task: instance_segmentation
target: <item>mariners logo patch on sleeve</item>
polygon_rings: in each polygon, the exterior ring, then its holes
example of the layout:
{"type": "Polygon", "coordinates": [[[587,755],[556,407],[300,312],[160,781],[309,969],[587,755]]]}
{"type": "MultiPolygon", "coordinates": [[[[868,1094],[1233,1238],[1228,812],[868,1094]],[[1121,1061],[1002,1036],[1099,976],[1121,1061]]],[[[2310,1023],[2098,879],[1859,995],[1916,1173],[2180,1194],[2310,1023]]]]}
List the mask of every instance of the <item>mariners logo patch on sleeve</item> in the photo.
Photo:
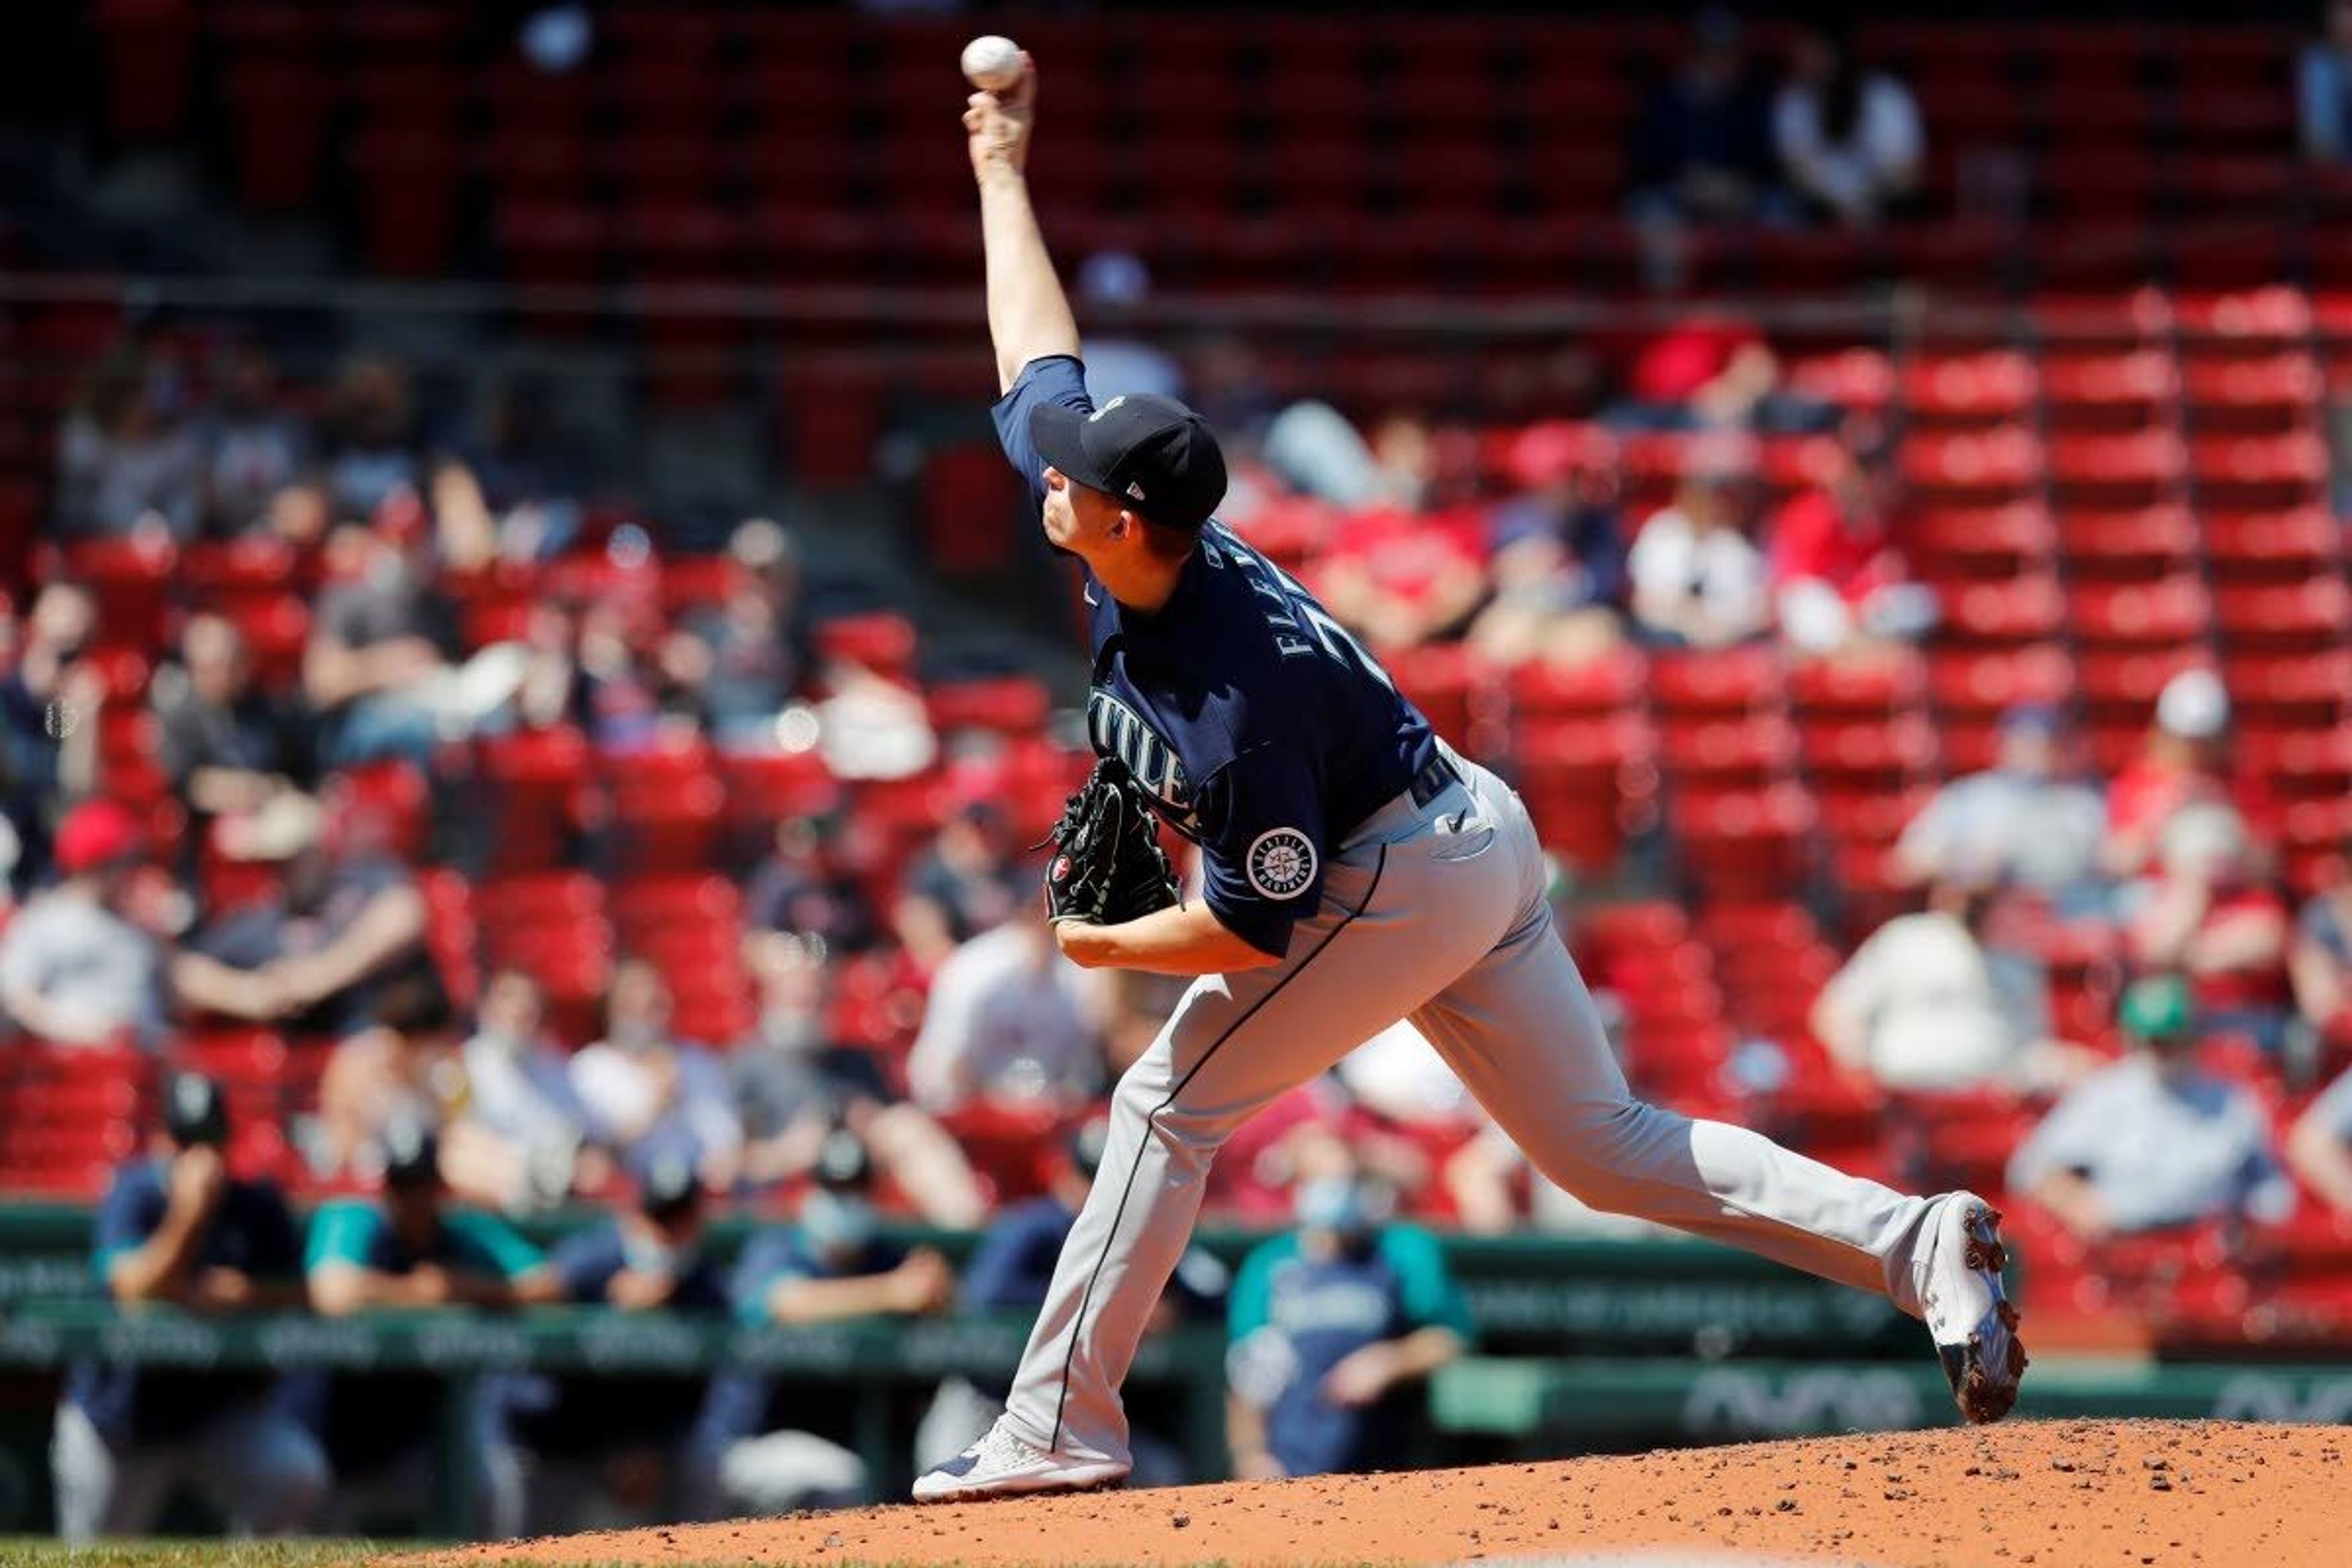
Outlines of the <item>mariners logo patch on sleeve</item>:
{"type": "Polygon", "coordinates": [[[1278,827],[1261,834],[1250,846],[1244,861],[1248,882],[1262,896],[1275,900],[1286,900],[1298,894],[1313,881],[1319,865],[1313,841],[1302,831],[1293,827],[1278,827]]]}

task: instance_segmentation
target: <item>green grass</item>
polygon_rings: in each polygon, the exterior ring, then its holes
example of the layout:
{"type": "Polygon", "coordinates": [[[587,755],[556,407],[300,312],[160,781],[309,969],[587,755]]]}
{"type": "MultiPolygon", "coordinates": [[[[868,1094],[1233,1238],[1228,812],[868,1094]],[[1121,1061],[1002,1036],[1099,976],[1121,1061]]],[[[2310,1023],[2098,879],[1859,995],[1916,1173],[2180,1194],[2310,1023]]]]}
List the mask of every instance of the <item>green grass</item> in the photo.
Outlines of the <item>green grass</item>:
{"type": "Polygon", "coordinates": [[[333,1568],[381,1560],[389,1551],[362,1541],[326,1540],[253,1542],[143,1540],[75,1547],[48,1537],[0,1537],[0,1568],[333,1568]]]}

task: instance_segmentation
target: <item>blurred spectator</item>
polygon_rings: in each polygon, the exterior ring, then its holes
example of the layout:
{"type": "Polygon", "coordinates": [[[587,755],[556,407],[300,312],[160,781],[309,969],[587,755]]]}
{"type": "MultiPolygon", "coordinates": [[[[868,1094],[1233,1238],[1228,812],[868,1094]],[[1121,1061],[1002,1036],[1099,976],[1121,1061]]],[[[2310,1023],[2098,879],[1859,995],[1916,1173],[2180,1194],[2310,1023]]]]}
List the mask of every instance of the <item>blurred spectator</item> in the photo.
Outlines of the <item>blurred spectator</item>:
{"type": "Polygon", "coordinates": [[[367,852],[349,816],[337,819],[331,842],[323,813],[308,796],[281,793],[221,840],[226,856],[278,866],[281,884],[276,896],[218,912],[199,927],[173,963],[173,984],[183,1005],[229,1017],[280,1024],[297,1032],[343,1036],[369,1024],[378,991],[401,977],[437,984],[438,974],[425,947],[426,905],[408,869],[395,861],[367,852]]]}
{"type": "Polygon", "coordinates": [[[86,656],[97,630],[95,601],[85,588],[72,583],[52,582],[42,588],[22,622],[14,666],[0,677],[0,809],[13,825],[23,851],[16,870],[19,889],[32,887],[47,864],[48,814],[57,801],[76,799],[94,787],[100,712],[106,695],[105,680],[86,656]]]}
{"type": "Polygon", "coordinates": [[[1791,56],[1790,75],[1777,95],[1772,112],[1772,141],[1784,176],[1814,210],[1846,227],[1867,228],[1902,207],[1918,185],[1924,159],[1924,135],[1916,102],[1906,86],[1890,74],[1868,68],[1853,57],[1850,38],[1831,28],[1811,28],[1801,34],[1791,56]]]}
{"type": "Polygon", "coordinates": [[[1352,511],[1340,519],[1309,573],[1312,586],[1333,615],[1379,653],[1398,652],[1461,633],[1485,596],[1485,520],[1475,510],[1462,507],[1422,514],[1391,505],[1352,511]]]}
{"type": "Polygon", "coordinates": [[[1783,505],[1769,526],[1769,566],[1782,634],[1792,646],[1805,654],[1826,655],[1846,651],[1871,640],[1911,640],[1923,636],[1935,623],[1937,610],[1932,591],[1910,579],[1890,527],[1896,476],[1882,443],[1864,432],[1850,431],[1846,438],[1822,447],[1827,471],[1819,486],[1801,492],[1783,505]]]}
{"type": "Polygon", "coordinates": [[[2336,881],[2311,897],[2298,914],[2289,954],[2290,977],[2299,1014],[2313,1030],[2352,1044],[2352,837],[2347,837],[2336,881]]]}
{"type": "MultiPolygon", "coordinates": [[[[709,1477],[692,1444],[712,1383],[707,1376],[595,1371],[516,1378],[502,1398],[526,1477],[527,1517],[499,1533],[540,1532],[699,1516],[711,1511],[709,1477]]],[[[648,1166],[631,1202],[593,1228],[574,1234],[554,1250],[548,1266],[562,1301],[634,1313],[668,1311],[711,1322],[722,1322],[730,1306],[725,1269],[705,1245],[705,1205],[700,1182],[690,1163],[666,1156],[648,1166]]]]}
{"type": "Polygon", "coordinates": [[[400,491],[423,492],[427,479],[410,379],[404,368],[383,357],[361,357],[344,365],[331,393],[323,427],[328,481],[337,513],[343,516],[369,516],[400,491]]]}
{"type": "Polygon", "coordinates": [[[577,668],[592,740],[600,752],[615,754],[653,748],[675,728],[692,728],[692,718],[677,710],[668,681],[647,656],[646,647],[652,632],[647,615],[640,605],[608,597],[596,599],[583,607],[578,617],[577,668]]]}
{"type": "Polygon", "coordinates": [[[1474,1333],[1466,1303],[1448,1273],[1435,1238],[1419,1227],[1391,1222],[1391,1197],[1385,1188],[1352,1171],[1335,1171],[1299,1186],[1296,1233],[1265,1241],[1249,1255],[1236,1276],[1230,1300],[1228,1432],[1236,1474],[1246,1480],[1398,1468],[1409,1463],[1419,1388],[1430,1373],[1464,1353],[1474,1333]]]}
{"type": "Polygon", "coordinates": [[[1492,600],[1478,615],[1468,634],[1471,646],[1488,660],[1512,666],[1534,658],[1572,666],[1622,641],[1620,616],[1628,588],[1627,559],[1617,503],[1616,454],[1609,436],[1599,428],[1556,425],[1533,426],[1514,440],[1506,462],[1520,493],[1493,508],[1486,521],[1492,600]]]}
{"type": "MultiPolygon", "coordinates": [[[[1005,1314],[1032,1318],[1043,1305],[1060,1254],[1104,1159],[1108,1135],[1108,1117],[1096,1116],[1073,1131],[1054,1162],[1045,1194],[1006,1207],[992,1220],[966,1264],[955,1307],[963,1315],[1005,1314]]],[[[917,1439],[915,1461],[918,1471],[951,1458],[986,1432],[1003,1412],[1008,1380],[995,1379],[986,1387],[959,1377],[944,1384],[927,1413],[917,1439]]],[[[1181,1322],[1213,1321],[1222,1315],[1231,1275],[1214,1257],[1194,1247],[1182,1253],[1150,1325],[1154,1333],[1181,1322]]],[[[1134,1433],[1136,1457],[1149,1485],[1181,1484],[1188,1478],[1179,1447],[1148,1429],[1134,1433]]],[[[1137,1406],[1150,1402],[1149,1391],[1129,1392],[1129,1419],[1152,1423],[1137,1406]]]]}
{"type": "Polygon", "coordinates": [[[2288,1165],[2308,1188],[2341,1216],[2352,1216],[2352,1070],[2347,1070],[2315,1098],[2293,1126],[2286,1142],[2285,1153],[2288,1165]]]}
{"type": "Polygon", "coordinates": [[[2252,847],[2236,810],[2226,805],[2200,801],[2173,813],[2162,830],[2160,875],[2127,931],[2132,956],[2145,970],[2179,972],[2188,977],[2200,1028],[2209,1032],[2243,1034],[2272,1053],[2283,1050],[2292,995],[2285,962],[2291,919],[2283,900],[2255,873],[2252,847]]]}
{"type": "MultiPolygon", "coordinates": [[[[242,1370],[164,1370],[87,1359],[71,1366],[58,1413],[52,1449],[58,1534],[68,1542],[152,1534],[176,1489],[194,1487],[244,1531],[274,1535],[301,1531],[324,1501],[330,1482],[327,1461],[309,1432],[278,1408],[268,1374],[242,1370]]],[[[292,1217],[276,1186],[231,1178],[226,1163],[227,1114],[220,1087],[200,1074],[178,1073],[164,1085],[161,1125],[147,1156],[119,1168],[93,1224],[96,1274],[109,1300],[126,1309],[163,1303],[194,1311],[221,1312],[292,1305],[299,1299],[299,1251],[292,1217]]]]}
{"type": "Polygon", "coordinates": [[[1647,639],[1663,646],[1715,648],[1749,640],[1769,629],[1770,611],[1764,557],[1744,532],[1752,496],[1752,455],[1744,447],[1709,440],[1695,447],[1685,458],[1683,482],[1674,503],[1651,517],[1639,531],[1629,556],[1633,614],[1647,639]]]}
{"type": "Polygon", "coordinates": [[[723,747],[761,751],[774,748],[776,720],[815,662],[808,625],[799,612],[799,553],[789,531],[768,519],[752,519],[735,530],[729,553],[743,568],[721,605],[696,611],[663,647],[663,665],[670,679],[690,691],[711,739],[723,747]]]}
{"type": "Polygon", "coordinates": [[[0,1007],[17,1028],[56,1046],[109,1045],[126,1036],[152,1048],[161,1038],[163,1026],[163,954],[152,936],[126,917],[125,906],[133,871],[144,847],[143,833],[129,812],[112,801],[95,800],[75,807],[56,835],[55,858],[63,879],[32,897],[0,932],[0,1007]]]}
{"type": "Polygon", "coordinates": [[[838,807],[781,818],[775,827],[773,848],[750,878],[743,902],[747,929],[791,933],[819,940],[830,953],[855,953],[875,945],[878,925],[862,883],[841,862],[840,847],[847,824],[838,807]]]}
{"type": "Polygon", "coordinates": [[[661,973],[645,959],[625,958],[614,965],[605,1003],[605,1037],[572,1058],[570,1081],[588,1118],[588,1133],[635,1173],[649,1170],[654,1161],[666,1156],[686,1160],[716,1189],[730,1188],[737,1179],[743,1141],[725,1069],[709,1050],[677,1040],[671,1031],[672,997],[661,973]]]}
{"type": "Polygon", "coordinates": [[[1017,844],[1002,801],[976,792],[953,805],[932,840],[904,873],[904,892],[892,918],[897,935],[919,965],[935,971],[956,947],[1003,923],[1023,903],[1039,903],[1038,884],[1023,878],[1017,844]]]}
{"type": "Polygon", "coordinates": [[[1142,259],[1126,251],[1108,250],[1087,257],[1077,273],[1078,315],[1089,324],[1080,350],[1088,393],[1097,407],[1115,396],[1148,395],[1181,399],[1185,390],[1183,372],[1172,357],[1135,332],[1135,315],[1151,290],[1150,272],[1142,259]]]}
{"type": "Polygon", "coordinates": [[[2105,827],[2105,805],[2095,784],[2061,773],[2063,724],[2057,710],[2039,704],[2021,704],[2004,713],[2000,723],[1998,761],[1993,768],[1941,785],[1905,829],[1892,854],[1900,875],[1916,884],[1954,878],[1991,879],[2042,896],[2061,918],[2099,917],[2108,911],[2111,890],[2099,873],[2099,847],[2105,827]]]}
{"type": "Polygon", "coordinates": [[[1638,353],[1628,369],[1626,399],[1610,408],[1606,417],[1612,427],[1644,431],[1727,431],[1809,428],[1819,425],[1824,409],[1783,391],[1780,362],[1753,322],[1742,317],[1701,310],[1685,314],[1638,353]]]}
{"type": "Polygon", "coordinates": [[[953,1139],[923,1111],[895,1098],[872,1050],[834,1039],[832,972],[822,942],[771,934],[752,942],[752,970],[759,982],[761,1008],[753,1036],[738,1044],[726,1061],[744,1131],[743,1180],[761,1189],[794,1179],[811,1170],[828,1133],[844,1125],[853,1130],[924,1220],[942,1226],[969,1227],[981,1222],[988,1207],[969,1164],[953,1139]]]}
{"type": "Polygon", "coordinates": [[[373,1023],[336,1044],[319,1084],[320,1142],[316,1160],[323,1173],[377,1175],[369,1166],[383,1150],[392,1129],[406,1124],[436,1131],[465,1099],[467,1086],[458,1045],[457,1016],[437,975],[423,973],[400,976],[378,990],[372,1010],[373,1023]]]}
{"type": "Polygon", "coordinates": [[[1452,1068],[1411,1020],[1400,1020],[1344,1056],[1332,1071],[1354,1108],[1347,1138],[1356,1162],[1409,1202],[1418,1196],[1433,1180],[1433,1155],[1477,1136],[1488,1125],[1485,1113],[1452,1068]]]}
{"type": "Polygon", "coordinates": [[[323,760],[341,767],[393,755],[428,764],[439,741],[461,738],[515,696],[528,661],[521,649],[504,645],[485,649],[461,668],[444,659],[446,610],[431,593],[423,561],[384,529],[350,523],[335,529],[326,543],[330,587],[320,601],[302,664],[303,693],[321,720],[323,760]]]}
{"type": "Polygon", "coordinates": [[[545,1037],[544,994],[535,978],[509,966],[493,972],[484,984],[474,1033],[460,1050],[465,1096],[456,1120],[444,1131],[443,1167],[454,1187],[474,1198],[514,1213],[559,1204],[571,1192],[588,1118],[571,1085],[569,1058],[545,1037]]]}
{"type": "Polygon", "coordinates": [[[259,344],[245,342],[226,352],[212,402],[197,427],[203,453],[206,519],[212,532],[230,537],[269,528],[276,498],[299,479],[309,458],[309,440],[303,424],[284,408],[276,363],[259,344]]]}
{"type": "Polygon", "coordinates": [[[2121,879],[2139,875],[2156,860],[2163,832],[2172,815],[2194,802],[2233,804],[2252,838],[2258,867],[2267,870],[2279,824],[2278,809],[2260,778],[2234,769],[2229,746],[2231,709],[2221,679],[2209,669],[2193,668],[2174,676],[2161,690],[2145,752],[2116,776],[2109,786],[2107,836],[2102,856],[2108,872],[2121,879]]]}
{"type": "Polygon", "coordinates": [[[2315,163],[2340,163],[2352,156],[2352,0],[2333,0],[2326,5],[2324,35],[2303,49],[2298,68],[2301,147],[2305,156],[2315,163]]]}
{"type": "Polygon", "coordinates": [[[933,1112],[953,1111],[989,1100],[1067,1104],[1087,1099],[1101,1086],[1100,1045],[1091,1021],[1084,973],[1059,954],[1038,897],[1018,904],[1012,919],[959,946],[936,972],[921,1028],[906,1064],[914,1101],[933,1112]]]}
{"type": "Polygon", "coordinates": [[[2267,1116],[2251,1091],[2198,1068],[2189,987],[2179,977],[2164,976],[2135,982],[2121,1001],[2120,1023],[2138,1047],[2126,1059],[2095,1073],[2070,1090],[2011,1157],[2006,1182],[2011,1192],[2031,1196],[2084,1242],[2235,1216],[2280,1221],[2293,1209],[2294,1189],[2273,1156],[2267,1116]]]}
{"type": "MultiPolygon", "coordinates": [[[[844,1131],[828,1137],[795,1227],[759,1234],[746,1245],[734,1271],[731,1291],[737,1320],[746,1325],[826,1323],[942,1313],[951,1302],[956,1280],[947,1261],[928,1247],[908,1251],[881,1237],[870,1194],[874,1173],[869,1156],[855,1135],[844,1131]]],[[[868,1499],[873,1480],[853,1446],[854,1410],[837,1398],[809,1398],[785,1380],[749,1372],[723,1373],[714,1387],[703,1431],[705,1450],[714,1456],[721,1505],[733,1512],[777,1513],[797,1507],[839,1506],[868,1499]]]]}
{"type": "Polygon", "coordinates": [[[1631,156],[1634,184],[1633,212],[1637,217],[1708,222],[1745,221],[1780,215],[1788,204],[1773,185],[1769,93],[1752,68],[1741,20],[1727,9],[1710,5],[1693,20],[1687,55],[1654,90],[1638,116],[1631,156]]]}
{"type": "Polygon", "coordinates": [[[1943,879],[1930,888],[1928,910],[1892,919],[1868,938],[1822,991],[1810,1016],[1811,1030],[1834,1060],[1892,1091],[1939,1091],[1992,1084],[2043,1089],[2077,1075],[2088,1062],[2083,1051],[2051,1038],[2047,976],[2032,955],[1991,944],[1985,927],[1998,890],[1994,886],[1943,879]]]}
{"type": "MultiPolygon", "coordinates": [[[[370,1163],[380,1166],[383,1186],[380,1197],[331,1199],[311,1218],[304,1263],[310,1307],[326,1317],[341,1317],[377,1309],[500,1308],[561,1300],[559,1279],[536,1247],[495,1216],[449,1207],[435,1137],[424,1122],[398,1117],[386,1122],[370,1163]]],[[[437,1381],[408,1372],[372,1373],[320,1370],[289,1379],[288,1404],[322,1446],[334,1475],[325,1524],[341,1534],[390,1520],[418,1528],[436,1481],[446,1391],[437,1381]]],[[[477,1416],[469,1422],[469,1448],[462,1459],[475,1473],[497,1475],[487,1423],[477,1416]]]]}
{"type": "Polygon", "coordinates": [[[79,405],[60,431],[58,454],[58,518],[67,536],[125,537],[143,531],[159,530],[184,542],[194,535],[204,509],[205,459],[194,433],[184,420],[184,385],[176,366],[127,346],[103,356],[91,370],[79,405]]]}
{"type": "Polygon", "coordinates": [[[257,811],[279,792],[302,787],[310,775],[311,738],[304,714],[257,687],[246,639],[234,623],[220,615],[201,612],[189,616],[182,634],[180,663],[159,673],[154,684],[160,763],[197,831],[205,831],[214,817],[257,811]]]}

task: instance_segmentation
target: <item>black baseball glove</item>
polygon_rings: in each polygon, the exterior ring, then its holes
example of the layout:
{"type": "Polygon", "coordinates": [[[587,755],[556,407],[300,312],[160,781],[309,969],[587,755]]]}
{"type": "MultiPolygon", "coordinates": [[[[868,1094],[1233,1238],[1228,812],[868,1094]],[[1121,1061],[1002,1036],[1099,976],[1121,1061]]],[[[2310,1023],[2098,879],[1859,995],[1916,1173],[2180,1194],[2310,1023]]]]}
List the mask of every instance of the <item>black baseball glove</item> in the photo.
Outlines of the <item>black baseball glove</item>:
{"type": "Polygon", "coordinates": [[[1108,925],[1123,923],[1179,902],[1178,885],[1168,858],[1160,845],[1153,797],[1118,760],[1102,759],[1083,785],[1068,798],[1063,816],[1046,839],[1055,850],[1045,873],[1045,894],[1051,921],[1108,925]]]}

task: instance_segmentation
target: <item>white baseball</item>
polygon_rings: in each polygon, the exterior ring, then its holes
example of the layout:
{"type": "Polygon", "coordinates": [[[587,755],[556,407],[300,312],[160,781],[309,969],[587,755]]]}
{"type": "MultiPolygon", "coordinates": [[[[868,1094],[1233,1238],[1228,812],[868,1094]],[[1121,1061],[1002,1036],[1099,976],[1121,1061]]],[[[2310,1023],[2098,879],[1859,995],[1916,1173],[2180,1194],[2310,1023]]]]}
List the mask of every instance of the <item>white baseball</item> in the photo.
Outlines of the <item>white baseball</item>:
{"type": "Polygon", "coordinates": [[[1017,85],[1024,70],[1020,47],[1007,37],[990,35],[973,38],[965,46],[961,58],[961,71],[977,89],[992,92],[1002,92],[1017,85]]]}

